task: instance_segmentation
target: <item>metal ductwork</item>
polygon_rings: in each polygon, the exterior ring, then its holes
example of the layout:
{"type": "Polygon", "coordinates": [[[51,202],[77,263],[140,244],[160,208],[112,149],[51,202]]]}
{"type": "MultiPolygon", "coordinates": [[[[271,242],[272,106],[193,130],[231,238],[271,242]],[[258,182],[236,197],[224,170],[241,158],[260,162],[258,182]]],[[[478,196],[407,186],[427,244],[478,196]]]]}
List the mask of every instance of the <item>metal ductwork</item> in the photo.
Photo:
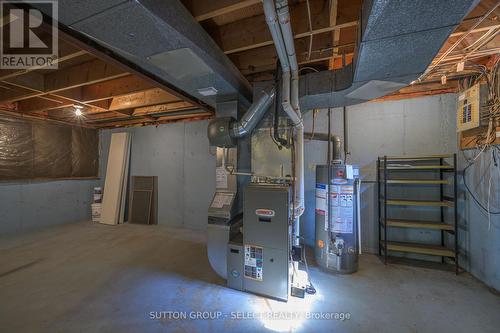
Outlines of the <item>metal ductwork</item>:
{"type": "Polygon", "coordinates": [[[234,117],[222,117],[214,119],[209,123],[207,132],[210,143],[210,145],[219,147],[228,148],[236,146],[237,142],[237,139],[245,137],[251,133],[255,128],[275,99],[276,93],[276,88],[271,85],[261,91],[260,95],[241,118],[238,122],[234,117]]]}
{"type": "MultiPolygon", "coordinates": [[[[130,66],[179,92],[193,100],[197,100],[215,108],[217,95],[240,97],[248,105],[252,98],[252,90],[250,84],[179,0],[88,0],[84,1],[58,0],[59,21],[62,32],[88,43],[93,47],[101,47],[103,51],[130,66]],[[206,95],[203,91],[209,91],[213,95],[206,95]]],[[[31,2],[29,5],[47,13],[47,7],[31,2]]]]}
{"type": "Polygon", "coordinates": [[[276,90],[274,86],[270,86],[265,89],[261,91],[259,98],[255,101],[244,115],[240,120],[231,124],[230,131],[230,136],[234,138],[240,138],[246,136],[251,133],[263,116],[273,102],[276,94],[276,90]]]}
{"type": "Polygon", "coordinates": [[[336,71],[326,71],[304,75],[300,80],[300,104],[302,109],[307,110],[318,108],[338,107],[360,103],[392,93],[407,85],[416,79],[425,71],[449,36],[468,13],[478,4],[479,0],[421,0],[409,1],[387,0],[366,0],[363,4],[363,9],[360,24],[360,37],[354,63],[336,71]]]}
{"type": "MultiPolygon", "coordinates": [[[[215,107],[216,96],[204,96],[201,92],[207,89],[219,95],[241,96],[247,103],[251,101],[251,86],[234,65],[192,16],[179,0],[111,0],[107,1],[93,0],[83,1],[59,0],[59,21],[63,32],[94,45],[99,45],[107,52],[182,93],[189,97],[215,107]]],[[[419,0],[409,1],[387,0],[364,0],[355,63],[338,71],[327,71],[303,75],[300,79],[299,96],[294,96],[294,88],[284,89],[285,93],[290,91],[285,110],[290,117],[294,117],[291,111],[300,95],[300,106],[303,110],[351,105],[382,96],[397,90],[415,80],[428,66],[450,34],[479,0],[419,0]]],[[[293,55],[285,45],[293,43],[293,37],[281,31],[288,31],[289,23],[286,1],[278,0],[276,4],[278,15],[270,15],[272,2],[264,1],[266,17],[274,41],[282,40],[276,47],[279,58],[291,81],[284,80],[283,84],[294,85],[298,77],[294,68],[293,55]]],[[[48,10],[44,6],[33,3],[28,4],[44,11],[48,10]]]]}

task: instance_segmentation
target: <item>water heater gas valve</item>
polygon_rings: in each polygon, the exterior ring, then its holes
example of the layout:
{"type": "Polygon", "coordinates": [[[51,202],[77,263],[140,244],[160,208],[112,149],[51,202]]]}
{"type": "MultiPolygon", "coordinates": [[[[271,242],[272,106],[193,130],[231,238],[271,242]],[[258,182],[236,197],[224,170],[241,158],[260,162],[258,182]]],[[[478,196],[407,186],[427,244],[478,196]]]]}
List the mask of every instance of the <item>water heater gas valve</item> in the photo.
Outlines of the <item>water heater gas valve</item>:
{"type": "Polygon", "coordinates": [[[340,256],[342,253],[344,249],[344,241],[342,238],[338,238],[338,236],[335,240],[333,245],[334,249],[334,253],[340,256]]]}

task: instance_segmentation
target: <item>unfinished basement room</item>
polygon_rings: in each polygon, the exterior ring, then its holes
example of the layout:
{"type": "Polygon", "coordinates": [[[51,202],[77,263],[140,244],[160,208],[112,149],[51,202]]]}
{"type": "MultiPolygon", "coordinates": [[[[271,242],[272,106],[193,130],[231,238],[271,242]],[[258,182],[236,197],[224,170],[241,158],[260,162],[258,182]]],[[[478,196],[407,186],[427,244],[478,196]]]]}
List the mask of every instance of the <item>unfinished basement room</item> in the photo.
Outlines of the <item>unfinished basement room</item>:
{"type": "Polygon", "coordinates": [[[500,0],[0,0],[0,333],[146,332],[215,333],[298,332],[499,333],[500,325],[500,0]]]}

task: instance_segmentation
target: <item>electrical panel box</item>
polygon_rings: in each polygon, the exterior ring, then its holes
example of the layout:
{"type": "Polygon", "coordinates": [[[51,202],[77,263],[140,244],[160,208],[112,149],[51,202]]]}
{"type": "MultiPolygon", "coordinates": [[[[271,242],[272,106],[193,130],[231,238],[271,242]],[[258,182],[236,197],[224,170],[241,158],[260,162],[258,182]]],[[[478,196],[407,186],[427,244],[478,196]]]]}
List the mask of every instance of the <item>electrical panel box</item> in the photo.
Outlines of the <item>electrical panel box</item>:
{"type": "Polygon", "coordinates": [[[243,237],[244,268],[243,281],[244,290],[258,294],[286,301],[289,293],[289,284],[290,232],[290,202],[291,198],[290,187],[286,185],[258,184],[251,184],[244,191],[243,237]]]}
{"type": "Polygon", "coordinates": [[[457,113],[457,130],[458,132],[479,127],[487,124],[481,120],[482,111],[486,110],[486,106],[488,99],[488,89],[486,84],[477,84],[472,87],[458,94],[457,113]]]}

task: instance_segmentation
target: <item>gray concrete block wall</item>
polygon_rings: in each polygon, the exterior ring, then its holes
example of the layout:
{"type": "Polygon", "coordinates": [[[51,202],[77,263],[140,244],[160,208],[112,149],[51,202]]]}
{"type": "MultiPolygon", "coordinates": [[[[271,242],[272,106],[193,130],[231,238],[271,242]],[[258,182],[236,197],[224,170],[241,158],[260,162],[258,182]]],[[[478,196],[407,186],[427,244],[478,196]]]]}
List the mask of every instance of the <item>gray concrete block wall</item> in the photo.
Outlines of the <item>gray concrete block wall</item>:
{"type": "MultiPolygon", "coordinates": [[[[376,162],[377,156],[390,155],[419,155],[445,153],[458,153],[459,170],[463,170],[465,163],[461,153],[458,149],[456,127],[456,94],[448,94],[419,98],[381,102],[371,102],[348,107],[348,140],[349,150],[348,163],[361,165],[362,188],[361,211],[362,241],[364,251],[377,253],[378,231],[377,223],[376,162]]],[[[461,265],[486,284],[500,291],[500,215],[491,216],[491,228],[488,230],[488,215],[472,199],[463,186],[461,173],[459,173],[459,230],[458,236],[461,255],[461,265]]],[[[304,238],[309,245],[314,243],[315,164],[326,163],[327,142],[307,141],[305,146],[306,180],[306,207],[302,228],[304,238]]],[[[498,174],[492,176],[493,187],[498,191],[491,194],[491,205],[500,206],[500,173],[490,165],[491,154],[480,157],[475,166],[469,170],[468,184],[477,191],[483,203],[486,203],[489,172],[498,174]]],[[[332,132],[342,137],[343,114],[341,109],[333,109],[332,132]]],[[[411,240],[432,239],[431,231],[395,231],[411,240]]],[[[320,110],[316,115],[316,132],[327,133],[327,110],[320,110]]],[[[306,131],[310,132],[312,128],[312,112],[308,111],[304,117],[306,131]]],[[[432,214],[422,210],[420,214],[432,214]]],[[[425,196],[426,188],[420,193],[425,196]]]]}
{"type": "MultiPolygon", "coordinates": [[[[500,292],[500,215],[492,215],[490,220],[488,214],[476,204],[471,196],[466,190],[463,184],[463,179],[460,175],[459,180],[461,196],[459,215],[459,242],[462,254],[460,263],[475,276],[500,292]]],[[[490,210],[500,212],[500,167],[493,167],[491,153],[481,155],[476,162],[466,173],[468,186],[482,204],[487,207],[489,179],[491,174],[490,210]]],[[[459,163],[461,170],[467,165],[461,153],[459,163]]],[[[471,152],[466,152],[468,159],[475,155],[471,152]]]]}
{"type": "Polygon", "coordinates": [[[207,121],[185,123],[184,130],[184,155],[183,199],[184,203],[183,218],[184,226],[197,229],[205,229],[207,222],[207,213],[215,188],[215,167],[216,163],[215,148],[209,148],[207,133],[207,121]]]}
{"type": "Polygon", "coordinates": [[[0,237],[15,234],[23,233],[59,224],[91,220],[91,211],[90,206],[92,199],[93,187],[99,184],[99,180],[61,180],[59,181],[30,181],[11,183],[0,183],[0,237]]]}
{"type": "MultiPolygon", "coordinates": [[[[134,128],[101,131],[101,157],[100,174],[104,177],[99,181],[70,180],[50,182],[2,183],[0,187],[0,231],[2,235],[23,232],[56,224],[89,220],[91,197],[93,186],[103,185],[111,133],[121,131],[128,131],[133,134],[130,175],[157,175],[159,183],[159,223],[198,229],[206,228],[206,212],[215,188],[215,155],[209,148],[206,133],[207,121],[200,121],[134,128]]],[[[362,238],[364,251],[376,252],[378,232],[376,220],[377,212],[376,198],[375,165],[376,158],[381,155],[452,153],[457,152],[455,117],[456,95],[448,94],[414,99],[360,104],[348,108],[349,126],[349,163],[361,165],[362,174],[362,238]]],[[[490,286],[500,290],[500,244],[499,240],[500,216],[492,216],[492,227],[488,231],[488,217],[470,198],[460,185],[462,196],[468,198],[460,203],[461,228],[459,234],[460,245],[465,255],[461,263],[470,272],[490,286]]],[[[303,235],[307,244],[314,244],[315,165],[326,163],[326,142],[307,141],[305,149],[306,210],[302,224],[303,235]]],[[[469,178],[471,184],[477,184],[489,166],[489,156],[483,156],[469,178]]],[[[342,109],[333,109],[333,133],[342,136],[342,109]]],[[[315,131],[327,133],[326,110],[321,110],[317,113],[315,131]]],[[[306,112],[305,117],[305,128],[309,133],[312,123],[312,112],[306,112]]],[[[483,199],[487,187],[483,184],[476,189],[483,199]]],[[[419,233],[410,237],[418,239],[419,233]]],[[[465,165],[462,159],[461,168],[465,165]]]]}
{"type": "Polygon", "coordinates": [[[197,121],[144,127],[104,130],[100,132],[100,171],[101,179],[91,180],[68,180],[39,182],[31,181],[8,183],[0,183],[0,236],[26,232],[58,224],[86,221],[91,219],[91,207],[93,187],[104,185],[111,133],[126,131],[132,133],[132,145],[130,175],[158,175],[158,213],[159,223],[175,226],[202,229],[206,228],[207,219],[206,215],[215,187],[215,157],[209,147],[206,135],[207,121],[197,121]]]}
{"type": "Polygon", "coordinates": [[[197,229],[205,229],[207,222],[207,211],[215,189],[215,152],[210,150],[206,133],[208,121],[197,121],[193,122],[180,122],[155,126],[127,128],[101,131],[102,156],[101,171],[104,176],[106,172],[106,165],[111,135],[114,132],[121,132],[126,131],[132,133],[132,145],[130,171],[130,176],[158,176],[158,223],[167,225],[197,229]]]}
{"type": "MultiPolygon", "coordinates": [[[[454,94],[447,94],[421,98],[380,102],[370,102],[348,107],[348,148],[350,152],[347,163],[360,165],[361,171],[362,185],[361,192],[361,212],[362,244],[365,251],[374,253],[378,251],[378,241],[376,187],[376,161],[378,156],[389,155],[414,155],[448,153],[456,152],[457,146],[455,127],[455,118],[456,98],[454,94]]],[[[306,141],[305,150],[306,176],[306,210],[302,229],[305,240],[310,245],[314,244],[315,167],[316,164],[322,164],[326,162],[327,142],[306,141]]],[[[343,113],[341,108],[334,108],[332,112],[332,133],[340,136],[343,143],[343,113]]],[[[319,110],[316,114],[315,131],[319,133],[327,133],[327,110],[319,110]]],[[[309,111],[304,116],[304,121],[306,132],[312,132],[313,111],[309,111]]]]}

